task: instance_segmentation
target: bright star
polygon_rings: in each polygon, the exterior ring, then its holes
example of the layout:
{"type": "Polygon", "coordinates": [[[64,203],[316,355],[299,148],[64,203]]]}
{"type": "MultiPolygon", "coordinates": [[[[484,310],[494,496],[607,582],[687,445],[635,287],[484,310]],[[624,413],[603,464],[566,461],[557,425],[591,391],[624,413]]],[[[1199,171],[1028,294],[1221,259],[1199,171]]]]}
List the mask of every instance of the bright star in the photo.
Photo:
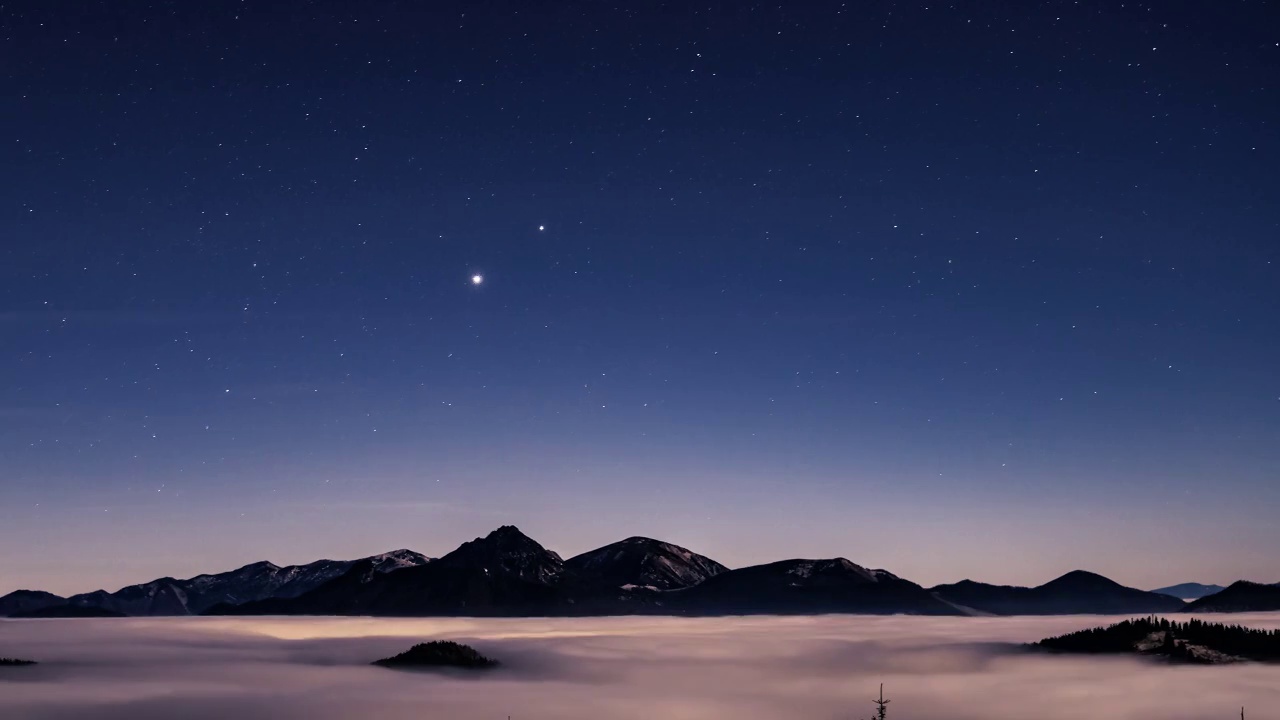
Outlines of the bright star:
{"type": "Polygon", "coordinates": [[[483,276],[479,274],[476,274],[471,277],[471,282],[475,285],[480,285],[483,281],[483,276]]]}
{"type": "Polygon", "coordinates": [[[543,231],[545,230],[545,226],[543,225],[539,225],[538,228],[539,231],[543,231]]]}

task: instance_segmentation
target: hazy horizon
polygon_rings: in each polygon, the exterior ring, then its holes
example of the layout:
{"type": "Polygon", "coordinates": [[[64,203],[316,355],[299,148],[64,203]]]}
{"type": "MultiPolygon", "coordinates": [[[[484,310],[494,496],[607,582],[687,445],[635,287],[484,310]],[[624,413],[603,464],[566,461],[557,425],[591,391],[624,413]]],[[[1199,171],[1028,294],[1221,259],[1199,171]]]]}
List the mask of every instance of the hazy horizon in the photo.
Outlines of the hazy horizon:
{"type": "MultiPolygon", "coordinates": [[[[57,581],[44,585],[22,582],[22,577],[10,576],[0,577],[0,596],[15,590],[41,590],[64,596],[95,591],[101,589],[113,592],[121,588],[164,578],[186,579],[203,574],[214,574],[233,570],[255,562],[268,561],[280,566],[305,564],[323,559],[352,560],[401,549],[412,550],[433,558],[441,557],[465,542],[489,534],[487,529],[472,536],[459,538],[451,547],[434,549],[404,545],[340,556],[314,556],[293,560],[283,560],[267,556],[247,558],[219,567],[194,567],[199,561],[189,559],[166,562],[139,563],[138,570],[155,567],[154,575],[122,580],[109,580],[90,587],[89,577],[115,578],[115,567],[97,568],[97,572],[79,572],[75,579],[64,576],[59,567],[57,574],[48,575],[57,581]]],[[[968,579],[999,585],[1037,586],[1074,570],[1084,570],[1101,574],[1123,585],[1146,590],[1192,582],[1227,586],[1238,579],[1267,583],[1278,582],[1266,576],[1253,577],[1241,576],[1223,580],[1181,576],[1177,570],[1160,570],[1151,576],[1165,575],[1171,578],[1168,582],[1144,583],[1130,582],[1126,577],[1109,573],[1083,563],[1074,566],[1060,565],[1060,569],[1045,568],[1041,574],[1034,575],[1034,569],[1026,573],[1028,579],[1011,581],[1003,579],[1008,573],[995,573],[993,577],[977,574],[961,574],[935,580],[914,576],[895,566],[864,561],[851,552],[817,555],[782,554],[745,563],[727,562],[721,557],[672,539],[635,533],[642,536],[676,544],[720,562],[731,569],[795,558],[812,559],[843,557],[867,568],[886,569],[906,579],[926,587],[968,579]]],[[[520,528],[536,540],[565,559],[633,535],[623,535],[598,545],[565,552],[520,528]]],[[[40,565],[42,558],[32,556],[33,564],[40,565]]]]}
{"type": "MultiPolygon", "coordinates": [[[[1280,707],[1280,667],[1274,665],[1172,666],[1137,658],[1028,655],[1018,644],[1115,620],[1109,617],[961,618],[825,616],[694,619],[652,618],[508,619],[214,618],[0,621],[0,653],[42,661],[31,668],[0,668],[0,716],[39,720],[167,720],[178,717],[188,720],[345,720],[355,717],[479,720],[553,718],[568,720],[675,718],[690,720],[802,718],[806,720],[842,720],[871,717],[878,686],[883,682],[892,720],[1068,720],[1103,715],[1109,720],[1198,720],[1236,717],[1242,705],[1256,718],[1267,708],[1280,707]],[[385,670],[367,664],[430,638],[464,641],[504,663],[498,670],[477,677],[385,670]]],[[[1264,628],[1280,628],[1280,613],[1229,616],[1229,622],[1264,628]]]]}

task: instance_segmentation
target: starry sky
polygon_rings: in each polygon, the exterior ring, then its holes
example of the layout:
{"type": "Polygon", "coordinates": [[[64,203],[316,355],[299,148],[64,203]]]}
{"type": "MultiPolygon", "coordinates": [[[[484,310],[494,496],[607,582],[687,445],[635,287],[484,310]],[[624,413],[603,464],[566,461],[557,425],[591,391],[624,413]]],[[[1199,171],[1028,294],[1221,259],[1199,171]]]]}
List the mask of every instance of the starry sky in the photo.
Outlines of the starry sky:
{"type": "Polygon", "coordinates": [[[1280,126],[1280,8],[1271,2],[789,2],[633,3],[500,1],[18,2],[0,9],[0,550],[0,593],[24,586],[70,593],[270,561],[357,557],[407,546],[434,556],[509,522],[566,556],[637,533],[679,543],[733,566],[793,557],[844,557],[928,584],[962,579],[1034,585],[1079,567],[1134,585],[1280,579],[1280,126]]]}

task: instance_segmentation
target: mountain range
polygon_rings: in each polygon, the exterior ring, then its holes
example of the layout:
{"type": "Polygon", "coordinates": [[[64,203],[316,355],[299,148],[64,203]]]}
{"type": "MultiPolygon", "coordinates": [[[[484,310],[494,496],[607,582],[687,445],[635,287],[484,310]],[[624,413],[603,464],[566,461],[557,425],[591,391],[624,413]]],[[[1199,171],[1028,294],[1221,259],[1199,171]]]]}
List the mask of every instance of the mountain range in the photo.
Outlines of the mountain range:
{"type": "Polygon", "coordinates": [[[359,563],[346,573],[294,599],[273,598],[239,605],[221,605],[210,609],[211,614],[399,615],[436,616],[454,615],[483,616],[634,614],[660,610],[667,592],[647,587],[661,577],[671,586],[677,577],[694,577],[701,568],[720,568],[717,563],[687,550],[654,540],[635,538],[623,542],[628,552],[606,551],[603,557],[574,557],[568,562],[511,526],[503,526],[483,538],[472,540],[433,562],[393,573],[368,573],[359,563]],[[670,565],[672,557],[683,560],[677,568],[670,565]]]}
{"type": "Polygon", "coordinates": [[[1182,600],[1165,595],[1125,587],[1101,575],[1077,570],[1036,587],[998,586],[967,580],[952,584],[937,586],[931,589],[937,596],[955,604],[996,615],[1118,614],[1176,612],[1186,605],[1182,600]]]}
{"type": "Polygon", "coordinates": [[[0,616],[44,615],[71,616],[71,611],[54,609],[62,607],[105,610],[115,614],[134,616],[198,615],[218,604],[236,604],[269,598],[292,598],[303,594],[363,563],[376,572],[388,572],[427,563],[430,559],[414,551],[398,550],[358,561],[322,560],[303,565],[281,567],[268,562],[258,562],[224,573],[206,574],[183,580],[165,577],[143,584],[129,586],[114,592],[99,590],[66,598],[40,591],[20,590],[0,598],[0,616]]]}
{"type": "Polygon", "coordinates": [[[539,616],[808,614],[833,613],[949,615],[1151,614],[1192,610],[1201,612],[1280,609],[1280,587],[1241,582],[1189,605],[1175,595],[1129,588],[1092,572],[1074,571],[1036,587],[998,586],[968,580],[926,588],[882,569],[868,569],[843,558],[786,560],[733,570],[680,546],[635,536],[565,560],[512,526],[504,526],[435,560],[404,549],[354,561],[321,560],[307,565],[281,567],[262,561],[229,572],[180,580],[164,578],[110,593],[101,590],[65,598],[38,591],[20,590],[0,598],[0,616],[49,617],[195,615],[539,616]]]}

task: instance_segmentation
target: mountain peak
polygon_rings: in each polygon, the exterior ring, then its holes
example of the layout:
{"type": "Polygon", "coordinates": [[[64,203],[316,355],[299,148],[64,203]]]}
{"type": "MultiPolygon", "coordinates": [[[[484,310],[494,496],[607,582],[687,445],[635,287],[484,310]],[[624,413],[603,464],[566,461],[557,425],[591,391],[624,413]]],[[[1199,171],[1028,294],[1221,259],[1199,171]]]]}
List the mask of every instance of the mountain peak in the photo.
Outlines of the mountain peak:
{"type": "Polygon", "coordinates": [[[0,617],[27,612],[39,611],[46,608],[64,604],[66,599],[48,592],[20,589],[0,597],[0,617]]]}
{"type": "Polygon", "coordinates": [[[1219,592],[1199,599],[1186,606],[1185,610],[1192,612],[1264,612],[1280,610],[1280,586],[1243,580],[1238,580],[1219,592]]]}
{"type": "Polygon", "coordinates": [[[415,551],[404,548],[390,551],[374,557],[413,557],[421,555],[415,551]]]}
{"type": "Polygon", "coordinates": [[[11,592],[6,595],[0,597],[0,599],[6,598],[29,597],[42,598],[46,599],[57,598],[60,597],[45,591],[25,589],[19,589],[11,592]]]}
{"type": "Polygon", "coordinates": [[[968,581],[932,588],[939,597],[953,604],[996,615],[1113,614],[1172,612],[1181,608],[1183,602],[1179,599],[1126,587],[1101,575],[1076,569],[1038,587],[1000,586],[968,581]]]}
{"type": "Polygon", "coordinates": [[[367,558],[372,564],[373,569],[378,572],[391,572],[396,570],[424,565],[432,561],[432,559],[420,553],[406,549],[400,549],[367,558]]]}
{"type": "Polygon", "coordinates": [[[524,534],[514,526],[507,525],[498,528],[484,537],[469,541],[434,562],[444,567],[455,567],[468,566],[480,568],[487,572],[497,569],[518,576],[523,579],[544,582],[562,573],[564,564],[559,555],[547,549],[524,534]]]}
{"type": "Polygon", "coordinates": [[[1106,588],[1121,587],[1119,583],[1099,574],[1082,570],[1073,570],[1047,583],[1041,587],[1065,587],[1085,588],[1089,587],[1106,588]]]}
{"type": "Polygon", "coordinates": [[[672,590],[696,585],[708,578],[726,571],[726,567],[711,559],[679,546],[650,538],[634,536],[570,558],[565,564],[568,568],[600,577],[608,585],[619,587],[632,586],[657,590],[672,590]]]}
{"type": "Polygon", "coordinates": [[[680,592],[675,596],[699,612],[714,614],[784,614],[841,612],[846,613],[903,613],[937,615],[956,615],[962,611],[933,596],[920,586],[887,573],[876,574],[844,558],[792,559],[727,571],[680,592]]]}
{"type": "Polygon", "coordinates": [[[486,546],[496,548],[511,549],[520,548],[546,550],[541,545],[513,525],[503,525],[484,536],[465,543],[459,549],[471,546],[486,546]]]}

